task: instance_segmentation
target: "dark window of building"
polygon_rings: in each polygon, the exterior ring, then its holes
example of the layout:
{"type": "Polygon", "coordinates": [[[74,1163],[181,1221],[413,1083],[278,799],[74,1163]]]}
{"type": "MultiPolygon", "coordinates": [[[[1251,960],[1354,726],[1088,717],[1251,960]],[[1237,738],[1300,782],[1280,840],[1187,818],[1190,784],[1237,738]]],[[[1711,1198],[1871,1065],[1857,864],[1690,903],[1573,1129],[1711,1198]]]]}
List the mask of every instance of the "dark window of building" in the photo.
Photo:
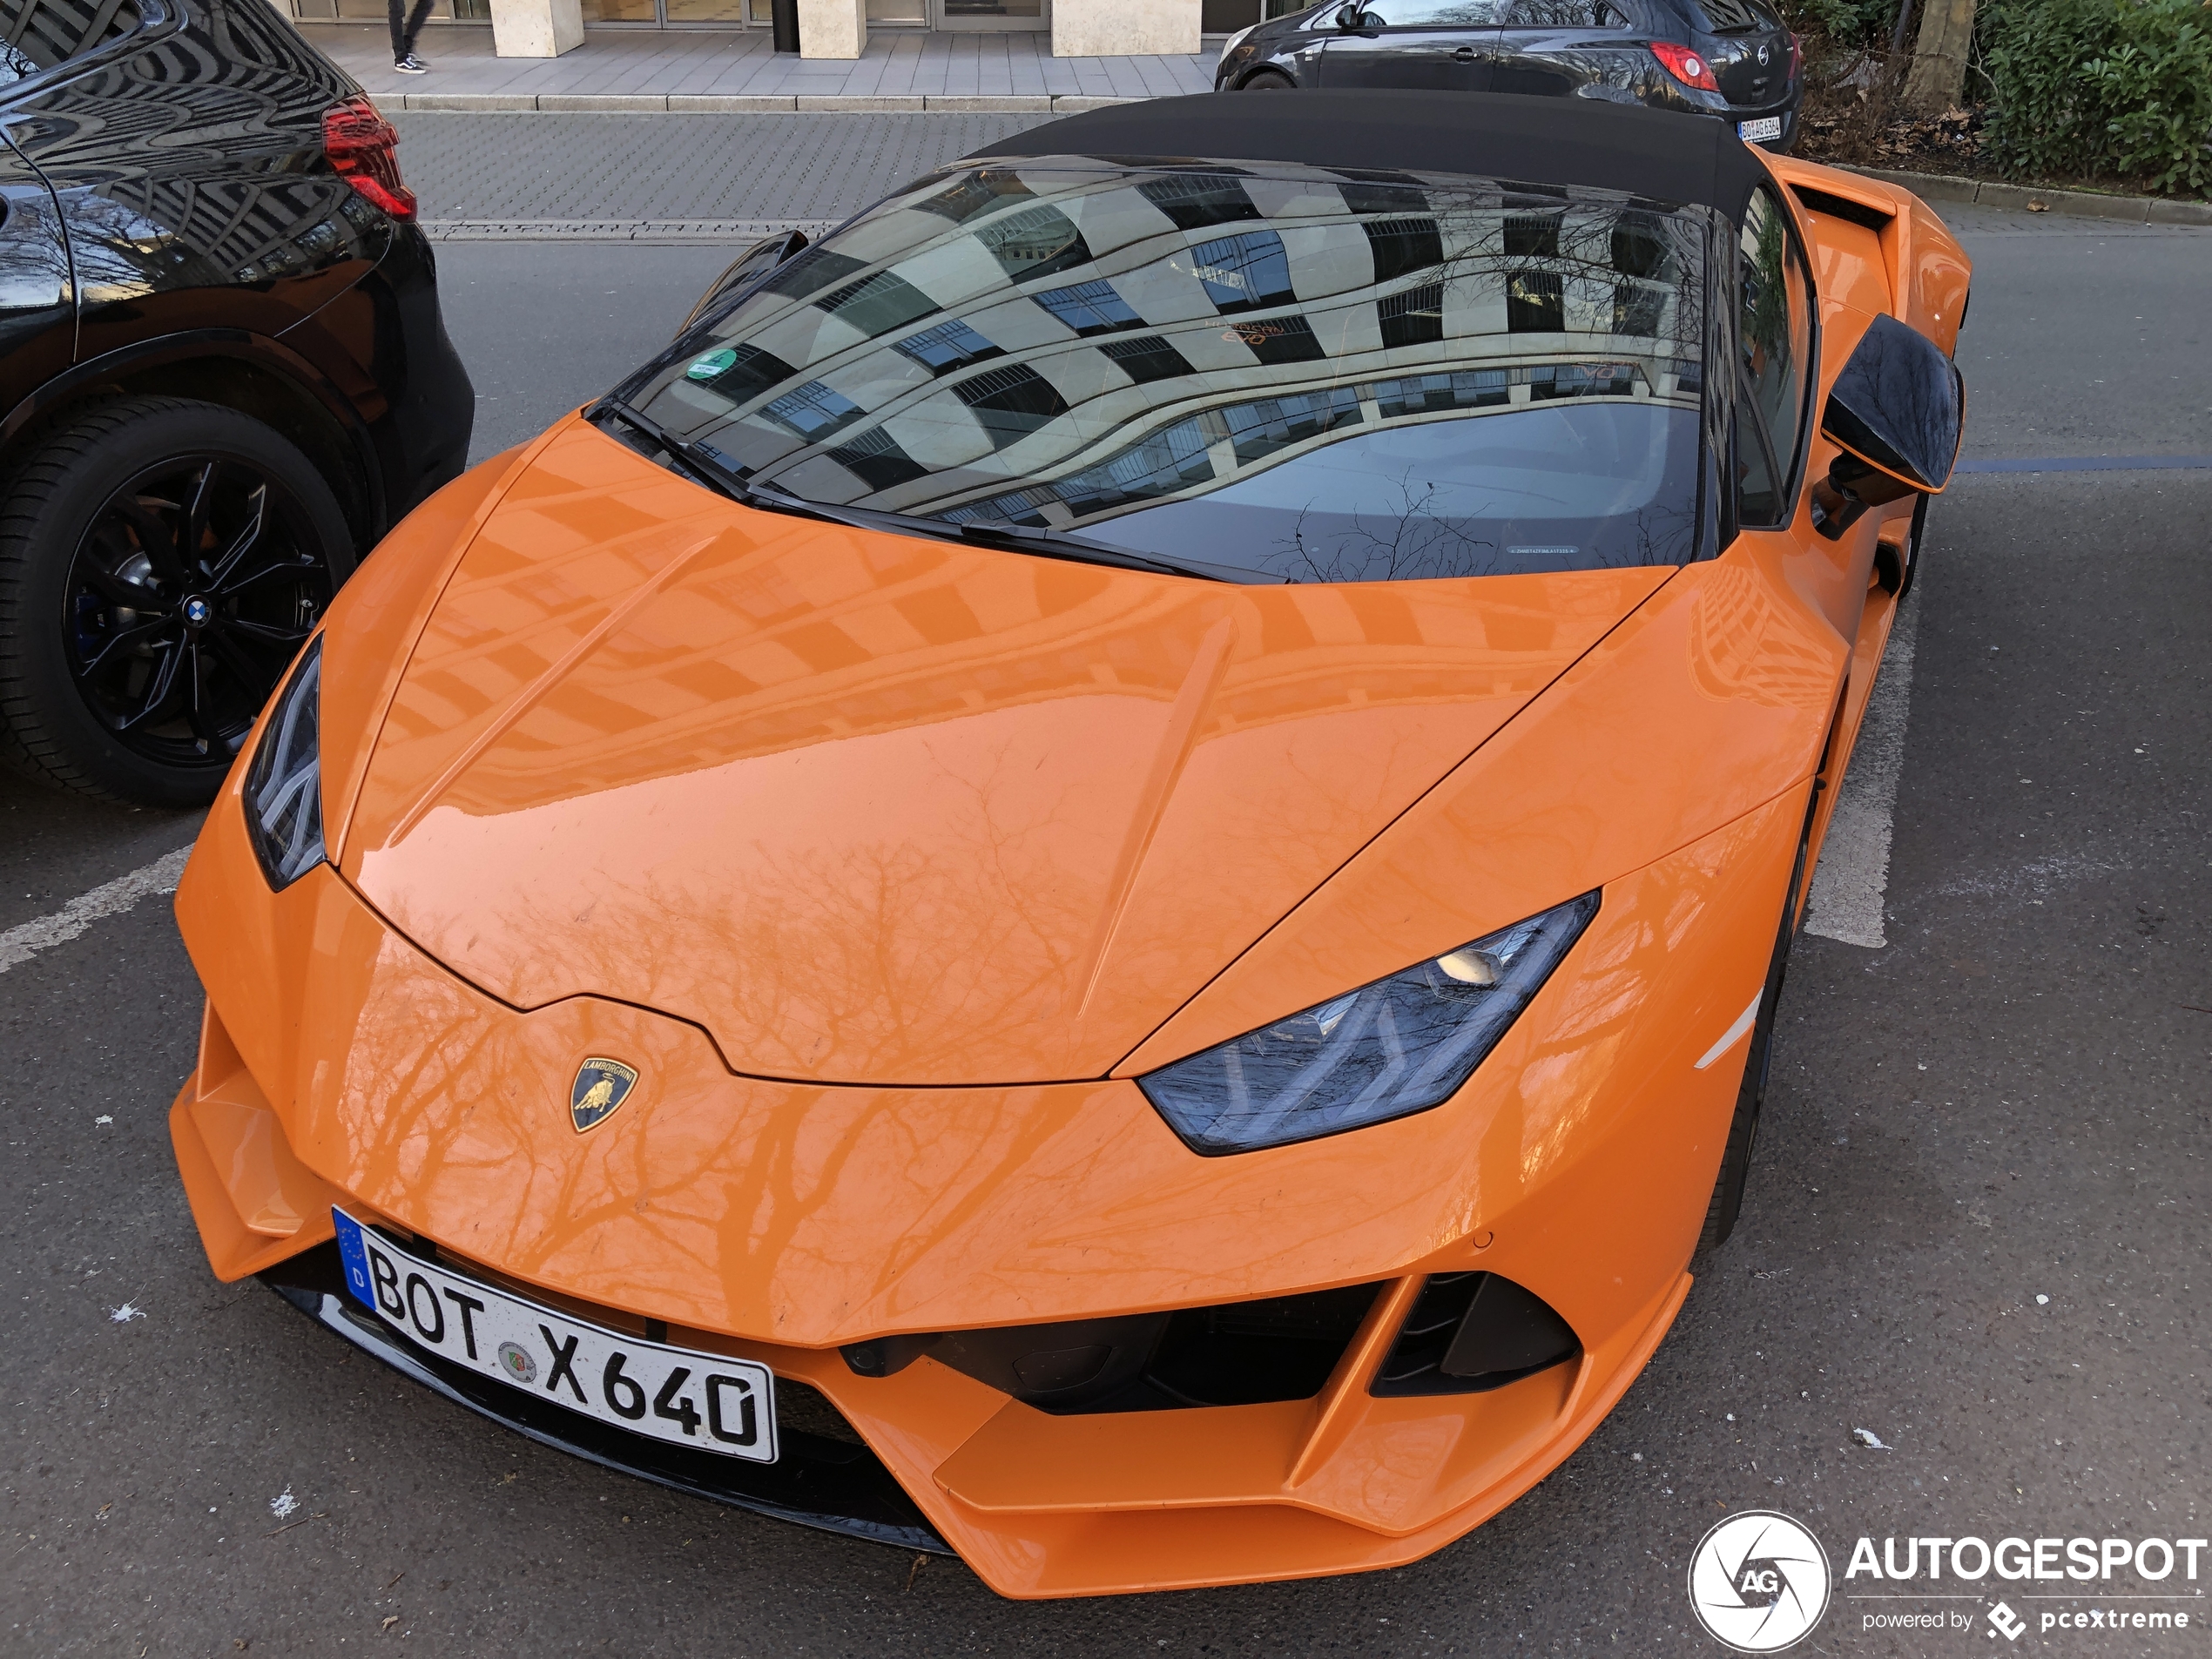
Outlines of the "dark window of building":
{"type": "Polygon", "coordinates": [[[1564,331],[1563,289],[1562,278],[1556,273],[1521,271],[1510,274],[1507,289],[1507,327],[1510,333],[1560,333],[1564,331]]]}
{"type": "Polygon", "coordinates": [[[877,427],[858,435],[851,442],[828,450],[829,457],[851,470],[873,489],[882,489],[928,475],[929,469],[910,458],[884,428],[877,427]]]}
{"type": "Polygon", "coordinates": [[[1532,401],[1590,396],[1630,396],[1633,392],[1635,376],[1631,366],[1624,364],[1561,364],[1534,366],[1526,372],[1532,401]]]}
{"type": "Polygon", "coordinates": [[[764,406],[761,413],[808,442],[820,442],[864,415],[864,411],[820,381],[809,381],[764,406]]]}
{"type": "Polygon", "coordinates": [[[1508,258],[1554,258],[1558,257],[1561,218],[1558,214],[1511,215],[1503,223],[1503,251],[1508,258]]]}
{"type": "Polygon", "coordinates": [[[940,309],[935,301],[892,272],[878,272],[814,300],[816,307],[832,314],[872,338],[907,325],[940,309]]]}
{"type": "Polygon", "coordinates": [[[1144,321],[1105,280],[1093,280],[1065,288],[1046,291],[1030,297],[1078,335],[1086,336],[1144,327],[1144,321]]]}
{"type": "Polygon", "coordinates": [[[1355,214],[1426,214],[1430,209],[1429,199],[1415,180],[1406,177],[1403,181],[1384,175],[1369,173],[1339,186],[1349,211],[1355,214]]]}
{"type": "Polygon", "coordinates": [[[1327,355],[1306,319],[1296,314],[1234,325],[1231,330],[1248,347],[1261,363],[1274,366],[1319,361],[1327,355]]]}
{"type": "Polygon", "coordinates": [[[1049,275],[1089,262],[1092,256],[1076,225],[1056,207],[1045,205],[992,221],[974,233],[1012,280],[1020,281],[1049,275]]]}
{"type": "Polygon", "coordinates": [[[939,194],[913,205],[920,210],[934,213],[956,223],[962,223],[1010,199],[1032,197],[1034,192],[1013,172],[993,170],[981,170],[966,175],[957,183],[939,194]]]}
{"type": "Polygon", "coordinates": [[[867,267],[868,262],[815,246],[806,249],[781,266],[762,286],[761,292],[776,293],[799,300],[827,287],[867,267]]]}
{"type": "Polygon", "coordinates": [[[1360,423],[1362,416],[1357,394],[1349,387],[1308,394],[1294,394],[1226,408],[1222,411],[1239,465],[1248,465],[1281,449],[1329,431],[1360,423]]]}
{"type": "Polygon", "coordinates": [[[1368,219],[1361,225],[1370,242],[1374,263],[1374,281],[1380,283],[1443,263],[1443,250],[1439,228],[1433,218],[1368,219]]]}
{"type": "Polygon", "coordinates": [[[1195,372],[1191,365],[1174,346],[1156,335],[1130,339],[1103,341],[1099,349],[1139,385],[1189,375],[1195,372]]]}
{"type": "Polygon", "coordinates": [[[1378,317],[1384,344],[1387,347],[1416,346],[1440,341],[1443,337],[1442,309],[1443,287],[1433,283],[1389,296],[1377,302],[1378,317]]]}
{"type": "Polygon", "coordinates": [[[1191,247],[1187,267],[1201,281],[1217,311],[1224,314],[1291,302],[1295,299],[1284,246],[1273,231],[1261,231],[1217,239],[1191,247]]]}
{"type": "Polygon", "coordinates": [[[1258,209],[1236,178],[1204,173],[1178,175],[1145,180],[1137,185],[1139,193],[1183,230],[1189,231],[1213,225],[1261,218],[1258,209]]]}
{"type": "Polygon", "coordinates": [[[895,343],[893,348],[940,376],[1003,354],[1002,349],[962,321],[953,320],[921,332],[895,343]]]}
{"type": "Polygon", "coordinates": [[[954,385],[954,393],[971,409],[995,449],[1003,448],[1068,412],[1068,406],[1053,385],[1026,365],[1017,364],[985,371],[954,385]]]}
{"type": "Polygon", "coordinates": [[[1393,419],[1414,415],[1506,405],[1510,400],[1507,370],[1471,370],[1413,376],[1372,383],[1369,388],[1384,419],[1393,419]]]}
{"type": "Polygon", "coordinates": [[[1192,417],[1143,437],[1105,461],[1066,477],[952,509],[940,516],[955,523],[1008,522],[1043,527],[1050,523],[1042,509],[1055,501],[1078,517],[1191,489],[1216,479],[1203,421],[1192,417]]]}

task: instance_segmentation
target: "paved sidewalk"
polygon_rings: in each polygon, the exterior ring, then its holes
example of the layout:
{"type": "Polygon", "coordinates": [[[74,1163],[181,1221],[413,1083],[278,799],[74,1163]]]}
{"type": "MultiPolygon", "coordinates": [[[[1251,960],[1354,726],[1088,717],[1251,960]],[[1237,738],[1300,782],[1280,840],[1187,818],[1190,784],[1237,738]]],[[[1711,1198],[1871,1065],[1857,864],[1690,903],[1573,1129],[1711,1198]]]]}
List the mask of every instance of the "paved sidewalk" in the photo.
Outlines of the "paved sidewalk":
{"type": "Polygon", "coordinates": [[[1070,112],[1101,103],[1211,91],[1215,54],[1055,59],[1043,33],[876,33],[859,61],[810,60],[773,53],[769,31],[588,30],[584,45],[553,60],[496,57],[489,28],[456,25],[425,30],[417,49],[433,67],[427,76],[401,76],[393,70],[384,25],[305,24],[301,33],[353,75],[388,110],[765,113],[795,111],[1070,112]]]}

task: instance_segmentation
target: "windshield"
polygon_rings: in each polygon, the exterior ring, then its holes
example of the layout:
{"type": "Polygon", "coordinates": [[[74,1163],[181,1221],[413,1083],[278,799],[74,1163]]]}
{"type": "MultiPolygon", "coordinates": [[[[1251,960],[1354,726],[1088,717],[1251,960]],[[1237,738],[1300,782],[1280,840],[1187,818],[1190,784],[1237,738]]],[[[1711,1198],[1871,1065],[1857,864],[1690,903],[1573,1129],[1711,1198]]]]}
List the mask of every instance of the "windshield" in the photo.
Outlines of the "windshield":
{"type": "Polygon", "coordinates": [[[734,475],[826,507],[894,513],[945,528],[1049,532],[1234,580],[1338,583],[1562,570],[1684,562],[1697,544],[1706,212],[1606,192],[1516,185],[1453,175],[1355,174],[1273,164],[1133,164],[1053,158],[951,170],[921,181],[712,308],[621,395],[669,436],[734,475]]]}

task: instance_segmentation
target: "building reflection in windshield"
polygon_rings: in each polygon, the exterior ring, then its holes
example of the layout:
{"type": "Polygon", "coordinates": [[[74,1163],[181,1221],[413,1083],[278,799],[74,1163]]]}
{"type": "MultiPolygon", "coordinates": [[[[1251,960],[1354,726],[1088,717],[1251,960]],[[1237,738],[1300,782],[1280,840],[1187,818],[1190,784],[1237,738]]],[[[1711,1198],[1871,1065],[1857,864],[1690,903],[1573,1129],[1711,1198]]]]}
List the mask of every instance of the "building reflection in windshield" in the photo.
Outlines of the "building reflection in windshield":
{"type": "Polygon", "coordinates": [[[1344,581],[1670,563],[1689,556],[1696,523],[1707,214],[1608,192],[1514,185],[1453,175],[1360,174],[1280,165],[1185,164],[1179,171],[1058,157],[929,178],[799,257],[708,327],[641,401],[671,429],[710,444],[734,466],[807,498],[971,523],[1042,528],[1276,581],[1344,581]]]}

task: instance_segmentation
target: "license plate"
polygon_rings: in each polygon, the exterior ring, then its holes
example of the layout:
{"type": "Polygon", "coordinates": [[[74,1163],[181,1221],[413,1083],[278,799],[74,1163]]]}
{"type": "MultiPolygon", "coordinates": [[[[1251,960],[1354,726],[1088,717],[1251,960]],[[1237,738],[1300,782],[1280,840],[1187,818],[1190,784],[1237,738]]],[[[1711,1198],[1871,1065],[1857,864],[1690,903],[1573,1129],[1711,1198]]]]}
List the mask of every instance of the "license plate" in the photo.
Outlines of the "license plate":
{"type": "Polygon", "coordinates": [[[1764,142],[1780,139],[1782,130],[1782,118],[1770,117],[1744,121],[1738,124],[1738,135],[1740,139],[1748,143],[1764,142]]]}
{"type": "Polygon", "coordinates": [[[334,1208],[333,1213],[348,1290],[356,1300],[420,1345],[455,1364],[604,1422],[657,1440],[757,1462],[777,1460],[772,1373],[754,1362],[644,1341],[516,1297],[416,1258],[334,1208]]]}

